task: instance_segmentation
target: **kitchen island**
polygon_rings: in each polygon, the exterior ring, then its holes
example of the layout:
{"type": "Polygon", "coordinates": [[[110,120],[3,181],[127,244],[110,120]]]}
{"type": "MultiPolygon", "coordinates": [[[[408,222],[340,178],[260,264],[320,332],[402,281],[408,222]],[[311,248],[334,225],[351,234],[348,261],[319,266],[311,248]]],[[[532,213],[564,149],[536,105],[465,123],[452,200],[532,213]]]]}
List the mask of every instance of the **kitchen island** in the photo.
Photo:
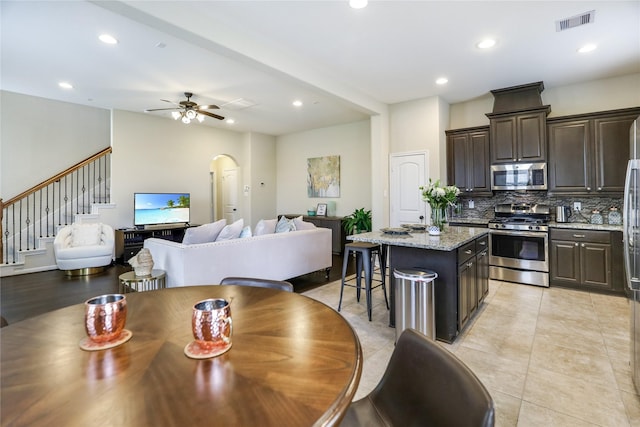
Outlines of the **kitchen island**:
{"type": "Polygon", "coordinates": [[[488,229],[473,227],[446,227],[440,236],[432,236],[423,231],[412,231],[408,234],[389,234],[378,231],[347,236],[351,240],[381,244],[387,246],[389,254],[390,298],[391,302],[389,326],[395,327],[395,280],[393,276],[394,269],[412,268],[433,270],[439,274],[434,284],[436,331],[436,338],[449,343],[453,341],[482,302],[488,290],[488,229]]]}

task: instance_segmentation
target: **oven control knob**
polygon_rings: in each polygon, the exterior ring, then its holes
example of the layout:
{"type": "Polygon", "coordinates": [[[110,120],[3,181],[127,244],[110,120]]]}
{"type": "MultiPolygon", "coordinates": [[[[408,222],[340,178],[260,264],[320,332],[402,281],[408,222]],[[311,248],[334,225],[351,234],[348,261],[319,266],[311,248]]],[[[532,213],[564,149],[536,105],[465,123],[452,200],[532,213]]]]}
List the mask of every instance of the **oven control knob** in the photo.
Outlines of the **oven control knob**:
{"type": "Polygon", "coordinates": [[[502,228],[506,228],[506,227],[503,223],[501,226],[502,228]]]}
{"type": "Polygon", "coordinates": [[[528,228],[530,229],[528,230],[533,230],[533,226],[530,225],[528,228]]]}

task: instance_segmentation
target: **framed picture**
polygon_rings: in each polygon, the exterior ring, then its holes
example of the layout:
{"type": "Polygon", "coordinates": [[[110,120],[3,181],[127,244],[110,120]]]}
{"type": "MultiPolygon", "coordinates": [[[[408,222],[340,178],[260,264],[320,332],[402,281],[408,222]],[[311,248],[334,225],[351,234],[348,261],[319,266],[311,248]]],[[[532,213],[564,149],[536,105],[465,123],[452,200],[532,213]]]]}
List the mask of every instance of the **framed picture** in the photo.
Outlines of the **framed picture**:
{"type": "Polygon", "coordinates": [[[316,215],[319,216],[326,216],[327,208],[327,204],[325,203],[318,203],[316,211],[316,215]]]}

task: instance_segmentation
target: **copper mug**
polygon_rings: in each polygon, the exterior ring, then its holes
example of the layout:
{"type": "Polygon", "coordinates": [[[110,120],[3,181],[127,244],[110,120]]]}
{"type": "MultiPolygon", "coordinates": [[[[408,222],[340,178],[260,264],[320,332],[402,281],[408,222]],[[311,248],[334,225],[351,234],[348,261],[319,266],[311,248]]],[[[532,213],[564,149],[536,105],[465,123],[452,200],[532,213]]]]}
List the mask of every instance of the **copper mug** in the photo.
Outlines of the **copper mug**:
{"type": "Polygon", "coordinates": [[[91,298],[85,302],[85,326],[86,332],[90,340],[96,343],[102,343],[114,340],[119,338],[125,326],[127,314],[127,304],[125,295],[121,294],[109,294],[91,298]]]}
{"type": "Polygon", "coordinates": [[[231,345],[232,325],[231,311],[229,301],[222,299],[206,299],[195,304],[193,308],[192,323],[192,329],[193,335],[199,347],[206,350],[224,349],[231,345]]]}

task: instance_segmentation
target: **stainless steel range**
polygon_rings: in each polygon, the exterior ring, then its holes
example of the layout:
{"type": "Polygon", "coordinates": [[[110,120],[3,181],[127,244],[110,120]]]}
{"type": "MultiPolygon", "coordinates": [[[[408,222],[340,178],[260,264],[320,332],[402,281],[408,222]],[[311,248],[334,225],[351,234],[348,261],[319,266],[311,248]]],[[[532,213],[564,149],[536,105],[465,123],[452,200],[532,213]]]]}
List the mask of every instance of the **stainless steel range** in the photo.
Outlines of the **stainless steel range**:
{"type": "Polygon", "coordinates": [[[495,218],[489,222],[490,272],[491,279],[548,287],[549,280],[548,224],[550,217],[550,207],[546,205],[526,204],[500,204],[495,207],[495,218]]]}

